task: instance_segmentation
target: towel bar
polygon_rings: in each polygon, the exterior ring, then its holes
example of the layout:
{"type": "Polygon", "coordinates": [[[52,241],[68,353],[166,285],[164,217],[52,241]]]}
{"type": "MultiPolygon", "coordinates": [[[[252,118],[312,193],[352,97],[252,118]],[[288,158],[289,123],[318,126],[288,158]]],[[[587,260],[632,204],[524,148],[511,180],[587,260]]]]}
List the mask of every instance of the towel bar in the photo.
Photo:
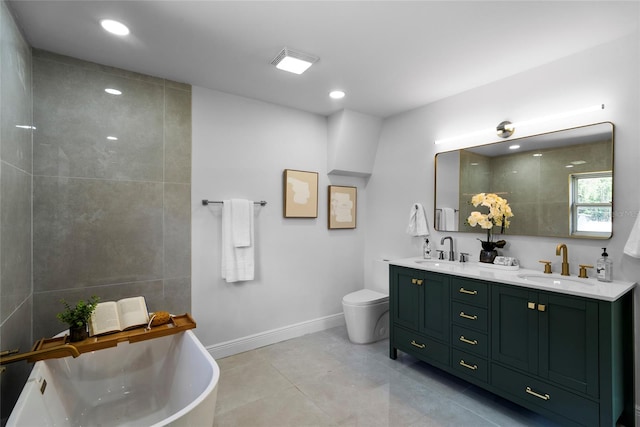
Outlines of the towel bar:
{"type": "MultiPolygon", "coordinates": [[[[221,204],[224,202],[222,201],[216,201],[208,200],[204,199],[206,200],[202,200],[202,205],[207,206],[205,205],[214,204],[221,204]]],[[[254,204],[258,204],[261,206],[266,206],[268,202],[264,201],[260,201],[258,202],[254,202],[254,204]]]]}

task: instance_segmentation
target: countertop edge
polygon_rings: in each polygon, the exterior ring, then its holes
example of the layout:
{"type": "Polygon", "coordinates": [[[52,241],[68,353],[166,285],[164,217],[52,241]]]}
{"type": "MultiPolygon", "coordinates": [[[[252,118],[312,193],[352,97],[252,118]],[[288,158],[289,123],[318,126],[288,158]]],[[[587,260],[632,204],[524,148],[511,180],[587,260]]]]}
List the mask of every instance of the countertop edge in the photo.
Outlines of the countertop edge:
{"type": "Polygon", "coordinates": [[[438,273],[492,282],[500,284],[506,284],[582,297],[612,302],[617,300],[635,287],[637,283],[624,281],[600,282],[593,278],[581,279],[576,276],[565,277],[555,273],[549,274],[550,278],[556,277],[560,280],[565,279],[585,281],[585,285],[567,285],[556,287],[520,278],[518,274],[530,274],[534,275],[541,274],[540,270],[522,269],[515,271],[495,270],[481,266],[478,262],[455,263],[445,262],[447,269],[423,263],[418,263],[422,258],[415,257],[388,261],[393,265],[438,273]]]}

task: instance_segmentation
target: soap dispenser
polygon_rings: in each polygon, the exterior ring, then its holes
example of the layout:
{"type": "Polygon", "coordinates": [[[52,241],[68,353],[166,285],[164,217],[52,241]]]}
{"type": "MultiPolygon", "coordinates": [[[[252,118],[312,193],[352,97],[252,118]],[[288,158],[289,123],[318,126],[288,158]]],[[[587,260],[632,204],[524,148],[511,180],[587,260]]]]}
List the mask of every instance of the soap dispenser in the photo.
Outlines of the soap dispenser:
{"type": "Polygon", "coordinates": [[[606,252],[606,248],[603,248],[603,252],[601,258],[598,259],[596,264],[597,280],[605,282],[612,282],[612,261],[608,257],[608,253],[606,252]]]}
{"type": "Polygon", "coordinates": [[[426,259],[431,259],[431,245],[428,238],[425,238],[425,240],[423,246],[423,258],[426,259]]]}

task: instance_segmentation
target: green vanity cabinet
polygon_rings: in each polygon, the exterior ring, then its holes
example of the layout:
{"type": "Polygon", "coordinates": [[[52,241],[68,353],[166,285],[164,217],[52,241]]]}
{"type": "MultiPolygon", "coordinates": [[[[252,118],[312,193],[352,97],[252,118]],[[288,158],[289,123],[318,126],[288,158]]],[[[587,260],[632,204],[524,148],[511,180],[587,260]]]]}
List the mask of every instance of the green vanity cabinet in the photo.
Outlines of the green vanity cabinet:
{"type": "Polygon", "coordinates": [[[489,363],[487,358],[489,354],[489,337],[488,333],[489,323],[489,286],[485,283],[477,280],[455,277],[451,277],[451,317],[452,369],[466,379],[473,382],[479,381],[485,383],[489,380],[489,363]]]}
{"type": "Polygon", "coordinates": [[[593,300],[545,292],[537,292],[526,289],[509,286],[495,285],[492,290],[492,336],[493,340],[492,357],[494,361],[533,374],[594,398],[598,398],[598,303],[593,300]]]}
{"type": "Polygon", "coordinates": [[[391,323],[390,336],[392,341],[398,345],[390,348],[390,356],[395,360],[398,349],[414,355],[435,365],[441,367],[449,365],[450,353],[449,347],[450,323],[449,319],[450,305],[449,276],[401,267],[392,267],[390,271],[391,294],[390,301],[390,313],[391,323]]]}
{"type": "Polygon", "coordinates": [[[564,425],[587,426],[614,426],[619,419],[627,426],[634,426],[633,353],[633,293],[628,291],[615,301],[571,295],[562,293],[405,267],[392,264],[390,270],[390,355],[394,360],[400,350],[503,397],[544,415],[564,425]]]}
{"type": "Polygon", "coordinates": [[[599,394],[599,362],[598,301],[511,286],[495,285],[492,290],[492,358],[493,362],[491,383],[525,402],[567,417],[581,425],[598,424],[599,408],[597,401],[599,394]]]}

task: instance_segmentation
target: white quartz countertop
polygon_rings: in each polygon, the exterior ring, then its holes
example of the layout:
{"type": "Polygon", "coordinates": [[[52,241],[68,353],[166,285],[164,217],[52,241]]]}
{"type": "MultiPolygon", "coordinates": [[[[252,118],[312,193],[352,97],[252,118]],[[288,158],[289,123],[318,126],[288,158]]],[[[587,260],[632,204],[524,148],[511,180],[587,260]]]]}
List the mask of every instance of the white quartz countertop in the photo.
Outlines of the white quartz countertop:
{"type": "Polygon", "coordinates": [[[615,280],[611,282],[602,282],[594,278],[580,278],[576,275],[568,276],[562,276],[557,273],[545,274],[541,271],[527,269],[507,270],[500,266],[475,262],[467,262],[463,263],[450,261],[436,260],[425,260],[421,258],[406,258],[388,261],[393,265],[475,279],[518,286],[607,301],[615,301],[635,287],[636,283],[615,280]]]}

